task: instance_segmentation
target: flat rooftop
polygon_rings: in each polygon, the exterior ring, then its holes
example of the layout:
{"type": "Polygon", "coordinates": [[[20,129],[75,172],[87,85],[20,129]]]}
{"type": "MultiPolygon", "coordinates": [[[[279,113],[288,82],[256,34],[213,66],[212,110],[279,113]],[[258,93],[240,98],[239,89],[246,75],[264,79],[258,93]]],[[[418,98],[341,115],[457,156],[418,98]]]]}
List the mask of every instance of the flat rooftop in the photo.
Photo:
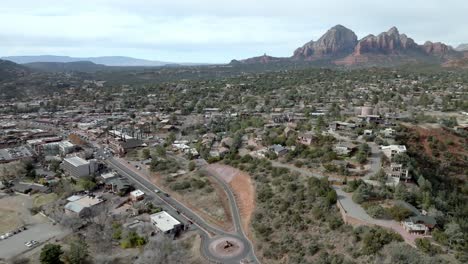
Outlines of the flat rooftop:
{"type": "Polygon", "coordinates": [[[175,226],[180,225],[180,222],[173,217],[171,215],[164,211],[157,213],[150,216],[151,217],[151,221],[155,224],[157,228],[164,232],[170,231],[170,230],[174,229],[175,226]]]}
{"type": "Polygon", "coordinates": [[[89,162],[77,156],[72,156],[74,157],[65,158],[64,161],[66,161],[73,165],[75,167],[89,164],[89,162]]]}

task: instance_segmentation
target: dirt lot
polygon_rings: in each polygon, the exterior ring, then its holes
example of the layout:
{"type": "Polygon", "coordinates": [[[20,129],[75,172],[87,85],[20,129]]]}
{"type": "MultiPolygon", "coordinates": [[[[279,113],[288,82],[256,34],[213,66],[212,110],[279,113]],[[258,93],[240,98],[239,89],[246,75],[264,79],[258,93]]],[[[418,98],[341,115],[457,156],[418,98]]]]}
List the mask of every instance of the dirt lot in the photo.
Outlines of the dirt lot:
{"type": "Polygon", "coordinates": [[[26,208],[30,208],[32,204],[32,199],[27,196],[13,195],[15,196],[4,195],[0,195],[0,234],[7,232],[24,225],[35,222],[28,209],[26,208]]]}
{"type": "Polygon", "coordinates": [[[246,173],[230,166],[218,164],[212,164],[207,166],[208,170],[215,173],[221,177],[225,181],[230,185],[236,198],[237,203],[239,207],[243,223],[243,229],[250,238],[250,223],[253,213],[255,209],[255,189],[251,177],[246,173]]]}
{"type": "MultiPolygon", "coordinates": [[[[207,178],[206,181],[208,182],[209,186],[202,189],[189,188],[184,190],[174,190],[169,187],[174,182],[169,182],[164,178],[166,177],[154,172],[151,181],[157,185],[162,187],[164,191],[168,193],[176,199],[180,201],[199,214],[206,220],[226,230],[232,229],[232,223],[228,201],[225,193],[217,183],[207,178]]],[[[197,177],[195,172],[190,172],[183,175],[176,176],[176,182],[188,181],[197,177]]]]}

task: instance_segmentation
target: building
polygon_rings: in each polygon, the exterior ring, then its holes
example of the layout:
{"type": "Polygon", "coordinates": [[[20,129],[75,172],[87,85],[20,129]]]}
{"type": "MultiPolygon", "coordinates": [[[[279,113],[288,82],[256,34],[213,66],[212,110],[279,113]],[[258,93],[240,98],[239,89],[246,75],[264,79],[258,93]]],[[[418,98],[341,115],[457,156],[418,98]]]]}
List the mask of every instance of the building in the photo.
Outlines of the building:
{"type": "Polygon", "coordinates": [[[332,131],[343,130],[351,130],[356,128],[357,127],[355,123],[350,123],[337,121],[333,121],[335,122],[330,123],[329,127],[332,131]]]}
{"type": "Polygon", "coordinates": [[[288,150],[289,149],[287,149],[282,146],[278,144],[276,144],[271,146],[270,145],[269,150],[273,152],[278,156],[283,156],[287,154],[288,150]]]}
{"type": "Polygon", "coordinates": [[[136,148],[142,146],[143,142],[141,139],[135,138],[125,133],[116,130],[112,130],[108,132],[111,137],[109,143],[110,147],[117,153],[121,155],[125,154],[128,149],[131,149],[136,148]]]}
{"type": "Polygon", "coordinates": [[[117,176],[113,177],[109,177],[104,179],[106,189],[110,190],[115,193],[122,195],[126,194],[130,191],[134,189],[134,188],[129,181],[125,178],[117,176]]]}
{"type": "Polygon", "coordinates": [[[408,233],[429,235],[432,230],[435,226],[436,225],[436,221],[433,217],[425,215],[418,215],[416,216],[410,217],[402,222],[402,224],[404,228],[408,233]]]}
{"type": "Polygon", "coordinates": [[[311,132],[308,132],[304,133],[299,133],[297,138],[297,142],[304,145],[310,146],[312,143],[314,139],[314,134],[311,132]]]}
{"type": "Polygon", "coordinates": [[[139,201],[143,199],[144,197],[144,192],[140,190],[135,190],[131,192],[130,193],[130,197],[132,201],[139,201]]]}
{"type": "Polygon", "coordinates": [[[339,155],[348,155],[356,149],[358,147],[354,144],[349,142],[343,142],[336,144],[334,147],[334,151],[339,155]]]}
{"type": "Polygon", "coordinates": [[[404,164],[395,163],[391,163],[390,168],[389,176],[393,178],[396,182],[403,181],[408,182],[406,181],[410,180],[409,171],[402,165],[404,164]]]}
{"type": "Polygon", "coordinates": [[[161,212],[154,214],[153,213],[150,217],[151,219],[151,223],[155,226],[161,231],[166,234],[172,233],[176,233],[180,230],[182,229],[183,225],[176,219],[166,212],[165,211],[161,211],[161,212]]]}
{"type": "Polygon", "coordinates": [[[68,203],[64,206],[66,213],[79,216],[80,217],[85,217],[91,215],[93,210],[97,210],[97,205],[98,205],[104,202],[104,200],[93,196],[74,195],[67,198],[68,203]]]}
{"type": "Polygon", "coordinates": [[[55,155],[59,154],[64,156],[64,155],[72,153],[75,149],[75,145],[74,145],[69,141],[59,141],[61,142],[57,142],[47,143],[42,145],[42,152],[46,155],[55,155]]]}
{"type": "Polygon", "coordinates": [[[392,159],[395,155],[399,154],[404,153],[407,151],[406,146],[402,145],[391,145],[387,146],[381,146],[381,149],[383,153],[387,158],[392,159]]]}
{"type": "Polygon", "coordinates": [[[75,178],[80,178],[92,175],[96,170],[97,169],[97,165],[95,160],[88,160],[88,161],[76,156],[72,156],[74,157],[69,157],[64,159],[62,164],[61,165],[62,169],[72,177],[75,178]]]}
{"type": "Polygon", "coordinates": [[[31,159],[34,155],[32,151],[28,147],[24,146],[19,146],[21,147],[12,148],[0,149],[0,163],[6,163],[19,160],[26,160],[31,159]]]}

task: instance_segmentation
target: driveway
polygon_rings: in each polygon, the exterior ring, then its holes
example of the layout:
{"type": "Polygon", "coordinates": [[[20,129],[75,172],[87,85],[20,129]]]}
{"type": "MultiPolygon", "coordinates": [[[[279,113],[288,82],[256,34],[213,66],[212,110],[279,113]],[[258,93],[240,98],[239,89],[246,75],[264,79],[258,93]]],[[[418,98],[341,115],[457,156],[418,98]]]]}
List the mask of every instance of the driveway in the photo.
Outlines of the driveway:
{"type": "Polygon", "coordinates": [[[69,232],[58,225],[53,225],[50,223],[39,223],[37,224],[29,225],[28,229],[9,238],[4,240],[0,240],[0,258],[9,259],[27,251],[32,249],[27,248],[24,244],[28,241],[33,240],[39,241],[40,245],[52,238],[61,236],[69,232]]]}

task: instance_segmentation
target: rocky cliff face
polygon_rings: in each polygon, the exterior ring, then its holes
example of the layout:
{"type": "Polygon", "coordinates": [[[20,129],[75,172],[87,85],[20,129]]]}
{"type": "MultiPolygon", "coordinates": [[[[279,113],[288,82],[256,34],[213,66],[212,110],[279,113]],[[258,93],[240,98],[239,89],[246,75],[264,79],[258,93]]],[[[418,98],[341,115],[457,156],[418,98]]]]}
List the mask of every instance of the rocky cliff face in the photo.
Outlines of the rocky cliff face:
{"type": "Polygon", "coordinates": [[[354,55],[360,55],[368,53],[391,54],[396,54],[410,50],[415,50],[419,49],[418,45],[414,41],[414,40],[408,37],[404,34],[400,35],[398,30],[396,27],[392,27],[391,29],[378,35],[379,36],[370,35],[364,38],[358,42],[354,50],[354,55]]]}
{"type": "Polygon", "coordinates": [[[423,45],[419,45],[412,39],[404,34],[400,34],[396,27],[389,28],[389,30],[378,35],[369,35],[358,41],[357,37],[353,31],[341,25],[337,25],[329,30],[320,38],[316,41],[311,41],[299,48],[295,50],[293,56],[289,58],[277,58],[265,55],[244,60],[240,62],[247,63],[267,63],[280,61],[284,62],[293,61],[300,61],[342,65],[375,66],[384,66],[397,65],[403,63],[428,63],[441,64],[453,60],[458,60],[463,58],[463,52],[457,51],[448,45],[438,42],[434,43],[429,41],[423,45]]]}
{"type": "Polygon", "coordinates": [[[440,42],[432,43],[434,42],[426,41],[422,47],[425,52],[430,55],[435,56],[442,58],[450,58],[461,57],[461,54],[455,51],[452,47],[440,42]]]}
{"type": "Polygon", "coordinates": [[[294,53],[293,58],[309,60],[338,57],[349,54],[351,52],[352,52],[357,42],[357,37],[355,33],[349,29],[341,25],[337,25],[329,30],[320,38],[316,41],[311,41],[307,43],[303,46],[297,49],[294,53]]]}

